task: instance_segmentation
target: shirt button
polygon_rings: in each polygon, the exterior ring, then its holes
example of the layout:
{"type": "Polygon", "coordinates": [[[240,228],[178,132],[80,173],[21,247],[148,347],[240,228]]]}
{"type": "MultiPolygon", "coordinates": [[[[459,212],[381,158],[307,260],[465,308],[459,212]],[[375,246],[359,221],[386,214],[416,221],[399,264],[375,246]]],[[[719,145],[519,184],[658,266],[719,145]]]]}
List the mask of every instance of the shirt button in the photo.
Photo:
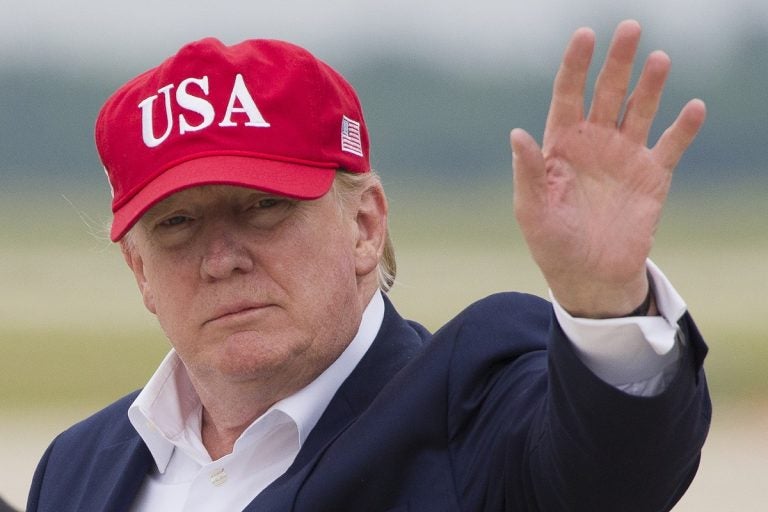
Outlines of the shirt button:
{"type": "Polygon", "coordinates": [[[223,485],[227,480],[227,475],[223,468],[221,468],[211,473],[209,478],[212,485],[217,486],[217,487],[223,485]]]}

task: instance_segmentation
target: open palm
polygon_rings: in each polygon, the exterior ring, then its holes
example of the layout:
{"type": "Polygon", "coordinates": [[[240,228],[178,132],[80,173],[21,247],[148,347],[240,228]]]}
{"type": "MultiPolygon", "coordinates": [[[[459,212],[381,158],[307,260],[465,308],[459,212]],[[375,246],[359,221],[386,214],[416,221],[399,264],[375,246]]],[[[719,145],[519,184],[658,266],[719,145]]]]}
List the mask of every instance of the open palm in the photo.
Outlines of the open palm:
{"type": "Polygon", "coordinates": [[[652,148],[647,147],[647,140],[671,63],[667,55],[659,51],[650,53],[633,93],[626,99],[634,59],[640,36],[640,27],[635,21],[624,21],[617,28],[604,65],[598,77],[589,114],[584,113],[584,91],[589,65],[594,49],[594,33],[589,29],[579,29],[572,36],[555,80],[552,100],[541,149],[528,133],[519,129],[512,130],[511,140],[514,156],[515,213],[532,254],[558,301],[572,314],[589,317],[619,316],[630,311],[641,302],[647,291],[645,267],[675,166],[705,120],[705,105],[699,100],[692,100],[683,108],[675,121],[652,148]]]}

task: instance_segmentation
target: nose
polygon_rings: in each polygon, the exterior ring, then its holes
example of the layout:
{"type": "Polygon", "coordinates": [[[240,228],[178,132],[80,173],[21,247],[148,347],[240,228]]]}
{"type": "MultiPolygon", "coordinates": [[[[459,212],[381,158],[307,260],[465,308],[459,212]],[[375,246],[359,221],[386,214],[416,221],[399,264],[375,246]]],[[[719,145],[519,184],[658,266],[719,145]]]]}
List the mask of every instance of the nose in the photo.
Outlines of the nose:
{"type": "Polygon", "coordinates": [[[238,234],[221,226],[209,230],[208,238],[200,268],[201,276],[205,281],[213,281],[228,278],[234,274],[241,273],[247,273],[253,270],[254,264],[252,256],[238,234]]]}

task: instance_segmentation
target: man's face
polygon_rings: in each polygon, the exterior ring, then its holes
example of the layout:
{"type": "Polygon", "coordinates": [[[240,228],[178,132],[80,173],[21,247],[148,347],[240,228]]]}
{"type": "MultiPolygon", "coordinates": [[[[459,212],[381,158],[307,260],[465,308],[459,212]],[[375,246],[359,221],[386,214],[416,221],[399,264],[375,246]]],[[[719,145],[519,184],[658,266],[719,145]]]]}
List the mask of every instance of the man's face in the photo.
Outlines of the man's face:
{"type": "Polygon", "coordinates": [[[244,188],[228,186],[202,186],[179,192],[156,205],[144,215],[133,231],[133,248],[125,254],[135,274],[147,308],[157,315],[161,326],[190,372],[198,379],[223,379],[229,382],[256,381],[272,382],[282,380],[281,387],[302,386],[330,365],[351,340],[359,326],[361,315],[372,290],[360,285],[371,271],[371,248],[364,243],[370,229],[361,226],[358,207],[366,201],[357,199],[357,207],[342,209],[332,192],[315,201],[298,201],[244,188]]]}

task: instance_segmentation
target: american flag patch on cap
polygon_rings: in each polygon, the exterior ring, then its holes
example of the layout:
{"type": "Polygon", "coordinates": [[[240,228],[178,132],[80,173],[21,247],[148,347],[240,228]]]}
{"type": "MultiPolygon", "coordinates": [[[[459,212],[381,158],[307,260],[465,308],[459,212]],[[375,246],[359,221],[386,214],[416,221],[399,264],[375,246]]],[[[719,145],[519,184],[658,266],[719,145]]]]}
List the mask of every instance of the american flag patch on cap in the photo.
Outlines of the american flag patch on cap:
{"type": "Polygon", "coordinates": [[[350,153],[363,157],[360,129],[360,123],[352,120],[342,115],[341,138],[341,150],[350,153]]]}

